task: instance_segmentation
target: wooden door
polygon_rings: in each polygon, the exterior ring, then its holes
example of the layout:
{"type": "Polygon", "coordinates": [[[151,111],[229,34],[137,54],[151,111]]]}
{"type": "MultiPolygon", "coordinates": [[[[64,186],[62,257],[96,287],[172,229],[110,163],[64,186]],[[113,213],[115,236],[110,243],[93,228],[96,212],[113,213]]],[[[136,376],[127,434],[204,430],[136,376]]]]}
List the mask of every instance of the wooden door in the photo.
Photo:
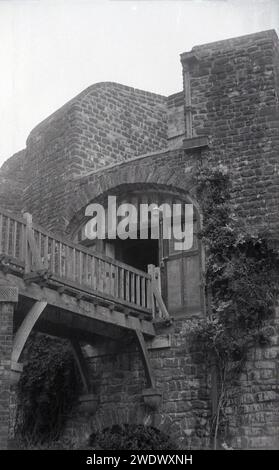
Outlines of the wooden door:
{"type": "MultiPolygon", "coordinates": [[[[174,248],[174,240],[172,239],[167,241],[167,247],[164,248],[165,252],[161,265],[161,276],[163,297],[168,309],[169,313],[174,316],[186,316],[192,314],[197,314],[201,312],[202,308],[201,268],[200,243],[197,237],[197,222],[194,225],[194,239],[192,248],[186,251],[176,251],[174,248]]],[[[162,244],[166,246],[166,240],[162,244]]]]}

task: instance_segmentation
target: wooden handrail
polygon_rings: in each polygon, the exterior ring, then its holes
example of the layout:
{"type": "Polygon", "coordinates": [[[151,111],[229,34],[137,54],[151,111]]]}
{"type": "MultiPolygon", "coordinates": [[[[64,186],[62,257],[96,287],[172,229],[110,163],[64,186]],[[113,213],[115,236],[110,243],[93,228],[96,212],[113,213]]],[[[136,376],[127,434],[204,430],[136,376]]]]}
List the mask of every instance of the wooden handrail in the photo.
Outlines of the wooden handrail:
{"type": "Polygon", "coordinates": [[[0,253],[15,260],[20,267],[24,266],[25,274],[42,271],[46,271],[61,282],[73,286],[82,291],[87,290],[96,292],[101,296],[114,298],[116,302],[126,305],[133,305],[140,310],[153,312],[153,317],[168,318],[168,313],[162,298],[160,290],[160,283],[157,278],[159,274],[158,269],[151,265],[147,273],[102,254],[96,253],[81,245],[76,244],[33,223],[31,215],[26,213],[23,218],[15,217],[0,208],[0,253]]]}
{"type": "MultiPolygon", "coordinates": [[[[94,257],[117,266],[122,267],[142,276],[144,276],[148,279],[150,279],[149,273],[147,273],[120,261],[114,259],[102,253],[92,251],[88,248],[83,245],[73,242],[67,238],[64,238],[60,235],[47,230],[39,225],[33,222],[33,229],[41,233],[50,238],[54,238],[57,241],[67,245],[72,248],[78,248],[78,250],[86,254],[90,255],[94,255],[94,257]]],[[[2,209],[0,209],[0,212],[2,212],[2,209]]]]}
{"type": "Polygon", "coordinates": [[[33,223],[31,214],[24,214],[23,218],[15,217],[0,208],[0,253],[17,260],[20,265],[24,265],[25,275],[31,272],[46,271],[66,284],[74,285],[82,290],[88,289],[113,298],[118,302],[125,304],[134,305],[137,309],[150,310],[150,298],[148,294],[150,290],[151,278],[149,274],[101,254],[92,252],[86,248],[54,234],[33,223]]]}

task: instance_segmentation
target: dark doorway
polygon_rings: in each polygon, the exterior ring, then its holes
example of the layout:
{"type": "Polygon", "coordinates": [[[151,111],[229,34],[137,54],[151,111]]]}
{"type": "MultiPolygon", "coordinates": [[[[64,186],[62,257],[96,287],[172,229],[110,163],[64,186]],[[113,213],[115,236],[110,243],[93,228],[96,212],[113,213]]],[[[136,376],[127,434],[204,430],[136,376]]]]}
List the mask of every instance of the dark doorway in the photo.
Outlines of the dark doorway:
{"type": "Polygon", "coordinates": [[[158,239],[149,239],[145,240],[139,239],[131,239],[123,240],[119,239],[115,241],[115,257],[116,259],[136,268],[147,272],[149,263],[158,266],[159,264],[159,256],[158,239]]]}

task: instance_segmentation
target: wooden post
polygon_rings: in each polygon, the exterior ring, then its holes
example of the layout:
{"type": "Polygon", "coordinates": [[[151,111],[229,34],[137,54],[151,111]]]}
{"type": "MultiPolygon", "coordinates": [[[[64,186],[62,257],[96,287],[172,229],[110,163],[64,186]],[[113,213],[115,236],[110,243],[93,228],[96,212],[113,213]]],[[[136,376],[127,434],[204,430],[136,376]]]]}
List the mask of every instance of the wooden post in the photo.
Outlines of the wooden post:
{"type": "Polygon", "coordinates": [[[149,291],[148,293],[150,305],[152,311],[153,319],[155,319],[156,313],[155,302],[153,292],[153,283],[155,266],[151,264],[149,265],[148,266],[148,273],[151,277],[151,281],[149,285],[149,291]]]}
{"type": "Polygon", "coordinates": [[[147,348],[145,342],[142,332],[139,330],[135,330],[139,345],[139,348],[145,371],[147,382],[148,387],[155,388],[155,383],[152,370],[149,359],[148,354],[147,348]]]}
{"type": "Polygon", "coordinates": [[[86,393],[89,393],[91,388],[88,369],[81,347],[78,341],[72,338],[71,339],[71,344],[73,352],[76,362],[80,375],[83,385],[84,389],[86,393]]]}
{"type": "Polygon", "coordinates": [[[151,306],[153,314],[153,318],[155,319],[157,311],[156,312],[156,302],[157,303],[159,309],[160,315],[159,313],[160,318],[167,319],[169,319],[169,314],[163,300],[161,295],[160,280],[160,269],[155,267],[154,265],[148,265],[148,272],[151,276],[151,306]]]}
{"type": "Polygon", "coordinates": [[[32,225],[32,215],[28,213],[24,213],[23,217],[26,221],[26,229],[25,234],[26,232],[25,249],[25,272],[28,273],[32,270],[32,265],[34,265],[35,269],[40,270],[44,268],[44,264],[42,262],[41,255],[38,248],[36,244],[33,230],[32,225]]]}

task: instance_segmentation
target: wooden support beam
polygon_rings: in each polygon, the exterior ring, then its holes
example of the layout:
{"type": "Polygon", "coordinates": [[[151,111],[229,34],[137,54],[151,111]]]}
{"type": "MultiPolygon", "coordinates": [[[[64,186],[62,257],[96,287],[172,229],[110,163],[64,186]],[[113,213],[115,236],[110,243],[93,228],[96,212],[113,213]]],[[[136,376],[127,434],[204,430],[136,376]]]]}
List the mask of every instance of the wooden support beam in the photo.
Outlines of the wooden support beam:
{"type": "Polygon", "coordinates": [[[141,331],[137,329],[135,332],[139,345],[140,352],[144,367],[146,376],[147,382],[148,387],[155,388],[155,383],[151,366],[145,341],[143,335],[141,331]]]}
{"type": "Polygon", "coordinates": [[[12,362],[16,363],[18,362],[24,347],[29,336],[35,324],[44,310],[47,304],[43,299],[42,301],[38,301],[33,305],[21,324],[17,331],[14,339],[12,355],[11,358],[12,362]]]}
{"type": "Polygon", "coordinates": [[[90,393],[91,386],[89,378],[89,372],[88,367],[85,360],[79,341],[76,340],[72,338],[70,340],[73,351],[74,356],[81,378],[84,388],[86,393],[90,393]]]}
{"type": "Polygon", "coordinates": [[[161,293],[159,287],[160,283],[160,279],[158,277],[158,268],[157,268],[153,265],[148,265],[148,273],[150,274],[151,278],[151,297],[152,295],[151,302],[154,319],[156,316],[156,310],[154,300],[155,299],[161,313],[163,319],[169,319],[169,314],[161,295],[161,293]]]}
{"type": "MultiPolygon", "coordinates": [[[[19,295],[36,301],[46,300],[49,307],[54,307],[62,311],[66,314],[69,313],[69,320],[70,318],[70,314],[75,314],[77,317],[77,324],[79,323],[79,319],[96,321],[102,323],[105,327],[111,325],[117,328],[128,330],[140,330],[145,335],[152,337],[156,336],[155,330],[152,321],[144,320],[141,321],[136,317],[116,311],[111,312],[108,307],[105,307],[97,304],[95,308],[93,306],[92,301],[83,300],[77,301],[75,297],[66,293],[60,294],[56,291],[47,287],[41,287],[34,283],[25,283],[23,279],[13,274],[8,274],[6,275],[0,271],[0,280],[4,279],[19,289],[19,295]]],[[[95,302],[99,302],[97,298],[95,302]]]]}
{"type": "Polygon", "coordinates": [[[156,285],[154,283],[152,286],[154,296],[164,319],[169,319],[170,317],[167,309],[165,305],[161,295],[156,285]]]}
{"type": "Polygon", "coordinates": [[[46,267],[43,262],[36,243],[32,226],[32,215],[25,212],[23,216],[26,222],[26,238],[25,251],[26,249],[25,258],[26,264],[25,269],[26,274],[33,268],[40,271],[46,267]],[[31,253],[32,259],[32,263],[28,250],[28,246],[31,253]]]}

